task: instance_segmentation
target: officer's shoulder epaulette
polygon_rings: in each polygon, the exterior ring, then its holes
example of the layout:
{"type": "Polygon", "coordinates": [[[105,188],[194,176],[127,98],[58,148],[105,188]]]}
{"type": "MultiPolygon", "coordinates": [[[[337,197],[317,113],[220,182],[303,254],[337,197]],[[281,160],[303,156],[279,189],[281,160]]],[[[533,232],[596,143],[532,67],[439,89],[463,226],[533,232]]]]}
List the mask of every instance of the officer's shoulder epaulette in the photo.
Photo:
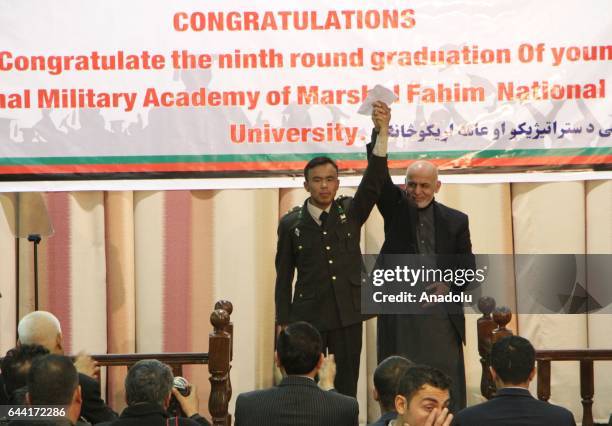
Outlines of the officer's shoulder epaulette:
{"type": "Polygon", "coordinates": [[[338,197],[337,196],[336,200],[343,208],[347,208],[351,201],[353,197],[344,195],[342,195],[338,197]]]}
{"type": "Polygon", "coordinates": [[[280,221],[280,226],[284,228],[290,228],[294,226],[299,222],[300,216],[300,212],[303,208],[300,206],[296,206],[288,211],[288,212],[284,214],[280,221]]]}
{"type": "Polygon", "coordinates": [[[290,222],[298,218],[299,217],[299,213],[302,207],[303,206],[296,206],[289,210],[288,210],[286,214],[281,218],[281,222],[290,222]]]}

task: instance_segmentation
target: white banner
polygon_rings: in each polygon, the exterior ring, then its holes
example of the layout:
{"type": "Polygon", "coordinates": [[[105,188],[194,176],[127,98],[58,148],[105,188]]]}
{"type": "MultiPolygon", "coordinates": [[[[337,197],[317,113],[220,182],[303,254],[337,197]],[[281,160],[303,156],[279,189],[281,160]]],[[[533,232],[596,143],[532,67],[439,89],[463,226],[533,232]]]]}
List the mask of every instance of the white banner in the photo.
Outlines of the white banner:
{"type": "Polygon", "coordinates": [[[370,139],[371,119],[356,112],[368,93],[377,83],[394,91],[399,99],[392,106],[391,166],[402,167],[417,158],[430,159],[444,169],[468,168],[475,171],[491,171],[494,166],[522,170],[527,167],[560,168],[575,165],[609,168],[612,161],[611,77],[612,31],[607,0],[542,2],[501,0],[491,3],[474,2],[316,1],[307,2],[289,1],[89,1],[65,0],[61,2],[11,0],[0,3],[0,179],[8,181],[32,175],[39,178],[178,176],[258,176],[299,171],[313,155],[331,155],[343,168],[358,169],[365,165],[364,145],[370,139]]]}

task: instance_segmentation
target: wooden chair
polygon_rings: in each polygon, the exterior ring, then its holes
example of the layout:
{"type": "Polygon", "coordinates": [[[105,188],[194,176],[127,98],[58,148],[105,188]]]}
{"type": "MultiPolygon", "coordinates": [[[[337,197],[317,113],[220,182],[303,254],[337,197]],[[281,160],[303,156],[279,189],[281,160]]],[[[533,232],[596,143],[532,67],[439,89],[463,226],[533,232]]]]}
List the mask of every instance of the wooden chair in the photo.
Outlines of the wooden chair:
{"type": "MultiPolygon", "coordinates": [[[[536,350],[537,376],[537,398],[543,401],[548,401],[551,395],[551,361],[580,361],[580,391],[583,410],[582,426],[594,426],[592,410],[594,391],[594,361],[612,361],[612,350],[579,349],[581,350],[536,350]]],[[[488,297],[479,299],[479,308],[484,315],[477,321],[478,335],[478,346],[482,368],[481,381],[481,394],[489,400],[494,394],[496,389],[489,372],[491,347],[497,340],[508,335],[512,335],[512,331],[504,327],[510,321],[512,314],[508,308],[495,308],[495,301],[488,297]]]]}
{"type": "Polygon", "coordinates": [[[209,411],[212,417],[212,424],[216,426],[229,426],[231,422],[231,416],[228,412],[228,405],[232,394],[232,390],[230,377],[231,361],[233,357],[233,325],[230,319],[233,308],[231,302],[222,300],[215,303],[215,310],[211,313],[210,320],[213,327],[213,332],[209,334],[209,353],[146,353],[124,354],[108,354],[90,355],[102,367],[124,366],[128,368],[139,360],[148,359],[156,359],[169,365],[172,369],[175,376],[182,376],[183,365],[207,364],[210,375],[211,390],[208,402],[209,411]]]}

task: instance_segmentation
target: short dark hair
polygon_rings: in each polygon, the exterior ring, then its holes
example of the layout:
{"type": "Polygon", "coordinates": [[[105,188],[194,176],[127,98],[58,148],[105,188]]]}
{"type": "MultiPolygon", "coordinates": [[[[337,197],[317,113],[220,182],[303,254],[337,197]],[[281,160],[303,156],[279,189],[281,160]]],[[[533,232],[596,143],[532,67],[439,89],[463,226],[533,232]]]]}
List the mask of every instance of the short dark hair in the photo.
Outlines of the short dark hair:
{"type": "Polygon", "coordinates": [[[506,336],[498,341],[492,346],[491,355],[491,365],[501,380],[506,384],[518,384],[526,382],[535,365],[535,350],[531,343],[525,338],[518,336],[506,336]]]}
{"type": "Polygon", "coordinates": [[[153,403],[162,406],[165,399],[171,391],[173,384],[173,375],[171,369],[165,364],[157,360],[153,359],[151,360],[142,360],[135,363],[129,370],[125,380],[126,401],[129,406],[139,403],[153,403]]]}
{"type": "Polygon", "coordinates": [[[79,380],[77,371],[73,363],[69,357],[61,355],[48,354],[34,359],[28,375],[28,379],[27,383],[30,400],[33,405],[69,405],[72,401],[75,391],[79,384],[79,380]]]}
{"type": "Polygon", "coordinates": [[[8,351],[3,359],[0,367],[5,383],[5,388],[6,392],[9,397],[18,389],[27,385],[27,377],[33,361],[36,357],[43,356],[49,353],[47,349],[39,345],[20,345],[8,351]]]}
{"type": "Polygon", "coordinates": [[[423,386],[428,385],[442,390],[446,390],[450,389],[451,383],[450,377],[438,369],[425,365],[414,365],[406,370],[406,371],[399,381],[397,394],[404,396],[408,402],[413,398],[414,394],[420,390],[423,386]]]}
{"type": "Polygon", "coordinates": [[[374,386],[378,394],[380,402],[383,408],[391,411],[394,407],[394,399],[397,394],[398,386],[400,380],[408,369],[415,364],[406,358],[399,356],[390,356],[382,361],[376,368],[373,376],[374,386]]]}
{"type": "Polygon", "coordinates": [[[311,372],[316,366],[320,358],[322,351],[322,339],[320,334],[317,329],[310,324],[302,321],[293,323],[279,333],[277,341],[277,352],[280,363],[288,375],[302,375],[311,372]]]}
{"type": "Polygon", "coordinates": [[[323,156],[317,156],[319,157],[312,158],[306,165],[304,169],[304,177],[307,182],[308,179],[309,171],[314,168],[326,164],[331,164],[336,170],[338,173],[338,167],[335,161],[329,157],[323,156]]]}

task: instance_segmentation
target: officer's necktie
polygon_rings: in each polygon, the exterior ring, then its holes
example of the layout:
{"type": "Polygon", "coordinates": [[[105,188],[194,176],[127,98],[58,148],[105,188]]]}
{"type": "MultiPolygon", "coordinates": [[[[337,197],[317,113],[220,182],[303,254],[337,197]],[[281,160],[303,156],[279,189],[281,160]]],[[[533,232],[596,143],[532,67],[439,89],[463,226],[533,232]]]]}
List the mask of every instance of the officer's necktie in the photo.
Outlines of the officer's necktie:
{"type": "Polygon", "coordinates": [[[321,227],[325,227],[327,219],[328,219],[329,213],[325,211],[324,211],[320,214],[319,218],[321,222],[321,227]]]}

